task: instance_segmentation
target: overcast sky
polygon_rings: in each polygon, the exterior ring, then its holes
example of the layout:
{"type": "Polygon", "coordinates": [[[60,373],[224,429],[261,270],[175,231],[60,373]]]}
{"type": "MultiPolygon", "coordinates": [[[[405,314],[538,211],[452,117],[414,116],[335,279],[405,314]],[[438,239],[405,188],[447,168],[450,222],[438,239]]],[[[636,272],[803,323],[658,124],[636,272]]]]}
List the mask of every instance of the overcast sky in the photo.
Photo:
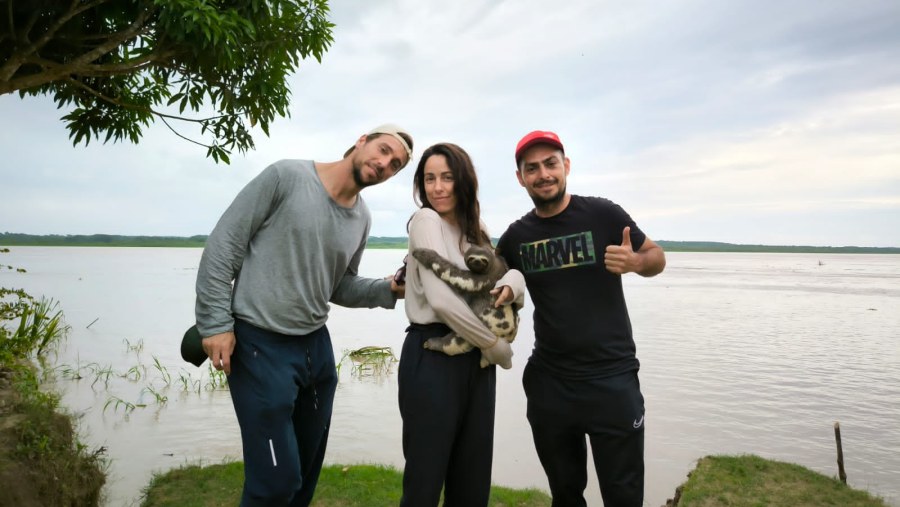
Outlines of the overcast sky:
{"type": "MultiPolygon", "coordinates": [[[[0,231],[39,234],[207,235],[239,189],[266,166],[282,157],[335,161],[356,138],[378,123],[395,122],[410,130],[416,142],[414,165],[424,148],[439,141],[457,142],[471,154],[478,170],[483,217],[494,237],[533,206],[515,179],[514,146],[531,129],[555,130],[571,158],[570,193],[604,196],[622,205],[651,239],[766,244],[900,247],[900,0],[690,0],[666,1],[534,0],[434,2],[419,0],[338,1],[331,2],[335,42],[321,62],[306,62],[292,79],[291,118],[274,121],[270,138],[259,132],[256,151],[232,157],[232,165],[215,164],[200,148],[179,139],[160,122],[148,128],[139,145],[93,143],[73,148],[58,110],[49,98],[19,98],[16,94],[0,96],[0,231]]],[[[362,193],[374,215],[373,236],[403,236],[413,204],[410,166],[390,181],[362,193]]]]}

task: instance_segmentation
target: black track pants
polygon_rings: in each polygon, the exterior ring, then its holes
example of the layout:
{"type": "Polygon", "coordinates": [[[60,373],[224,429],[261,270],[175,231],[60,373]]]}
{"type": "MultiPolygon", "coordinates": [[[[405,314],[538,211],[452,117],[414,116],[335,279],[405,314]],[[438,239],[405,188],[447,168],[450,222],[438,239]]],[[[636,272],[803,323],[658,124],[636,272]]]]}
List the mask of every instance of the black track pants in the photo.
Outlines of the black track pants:
{"type": "Polygon", "coordinates": [[[274,506],[307,507],[311,502],[324,458],[337,380],[333,350],[328,330],[325,326],[305,336],[288,336],[264,330],[237,319],[235,326],[237,342],[232,359],[232,371],[228,379],[234,407],[241,431],[245,469],[245,478],[241,507],[274,506]]]}
{"type": "Polygon", "coordinates": [[[553,499],[552,507],[582,507],[586,505],[583,493],[587,483],[586,435],[590,442],[597,475],[605,507],[640,507],[643,502],[644,478],[644,404],[636,371],[602,379],[572,380],[557,378],[528,363],[523,374],[523,384],[527,399],[527,416],[530,424],[537,453],[547,476],[553,499]]]}
{"type": "Polygon", "coordinates": [[[483,507],[487,505],[490,492],[496,383],[496,370],[493,365],[482,369],[479,365],[481,354],[477,348],[468,353],[455,356],[424,349],[423,344],[428,338],[447,334],[450,329],[441,324],[411,325],[402,349],[398,375],[400,412],[403,420],[403,448],[405,461],[401,507],[437,507],[443,485],[444,491],[444,507],[483,507]]]}

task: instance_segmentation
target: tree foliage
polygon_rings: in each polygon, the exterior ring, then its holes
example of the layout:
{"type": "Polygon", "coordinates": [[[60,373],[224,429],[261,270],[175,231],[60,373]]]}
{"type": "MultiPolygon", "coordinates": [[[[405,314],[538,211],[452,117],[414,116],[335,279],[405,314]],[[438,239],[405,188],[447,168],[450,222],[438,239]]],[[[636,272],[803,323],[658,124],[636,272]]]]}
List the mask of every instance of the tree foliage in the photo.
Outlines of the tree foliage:
{"type": "Polygon", "coordinates": [[[227,163],[234,148],[242,152],[255,147],[249,128],[258,125],[266,135],[274,116],[289,116],[289,91],[286,80],[305,58],[320,60],[333,41],[326,0],[0,0],[0,95],[17,91],[21,97],[51,95],[59,108],[72,107],[63,118],[74,145],[94,139],[138,142],[146,127],[158,118],[181,137],[207,148],[207,155],[227,163]],[[173,120],[195,124],[207,142],[192,141],[173,127],[173,120]]]}

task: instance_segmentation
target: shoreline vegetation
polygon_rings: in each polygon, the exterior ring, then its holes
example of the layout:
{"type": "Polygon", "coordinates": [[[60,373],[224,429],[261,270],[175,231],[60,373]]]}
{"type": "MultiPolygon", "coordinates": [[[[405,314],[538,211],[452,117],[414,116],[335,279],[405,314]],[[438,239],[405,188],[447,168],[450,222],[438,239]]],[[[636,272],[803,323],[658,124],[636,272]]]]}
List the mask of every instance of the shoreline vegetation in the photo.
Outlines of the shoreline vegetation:
{"type": "MultiPolygon", "coordinates": [[[[203,248],[207,235],[196,235],[188,237],[170,236],[134,236],[101,234],[85,235],[36,235],[4,232],[0,234],[0,246],[52,246],[103,247],[168,247],[203,248]]],[[[815,246],[793,245],[771,245],[739,244],[703,241],[678,241],[658,240],[657,243],[669,252],[732,252],[755,253],[811,253],[860,254],[900,254],[900,247],[815,246]]],[[[367,246],[371,249],[407,249],[407,237],[395,237],[369,236],[367,246]]]]}
{"type": "MultiPolygon", "coordinates": [[[[45,298],[37,299],[22,290],[0,287],[0,480],[3,490],[0,506],[33,507],[50,505],[89,506],[99,505],[109,465],[103,447],[92,449],[80,441],[78,433],[78,417],[61,405],[61,397],[54,391],[44,389],[44,383],[52,374],[51,361],[61,341],[65,339],[68,330],[57,302],[45,298]]],[[[22,270],[0,263],[0,269],[22,270]]],[[[0,248],[0,253],[8,253],[8,249],[0,248]]]]}
{"type": "MultiPolygon", "coordinates": [[[[832,477],[826,476],[799,465],[766,459],[753,455],[736,456],[707,456],[700,459],[685,481],[661,507],[747,507],[763,505],[771,507],[822,506],[861,507],[887,507],[883,500],[864,491],[852,488],[832,477]]],[[[235,505],[240,497],[243,478],[243,462],[237,461],[204,466],[187,465],[156,474],[142,493],[141,507],[160,507],[193,505],[208,507],[235,505]]],[[[377,507],[398,505],[402,492],[402,471],[386,466],[374,464],[337,465],[323,466],[312,507],[377,507]]],[[[551,499],[546,492],[534,488],[516,489],[492,485],[489,507],[550,507],[551,499]]]]}

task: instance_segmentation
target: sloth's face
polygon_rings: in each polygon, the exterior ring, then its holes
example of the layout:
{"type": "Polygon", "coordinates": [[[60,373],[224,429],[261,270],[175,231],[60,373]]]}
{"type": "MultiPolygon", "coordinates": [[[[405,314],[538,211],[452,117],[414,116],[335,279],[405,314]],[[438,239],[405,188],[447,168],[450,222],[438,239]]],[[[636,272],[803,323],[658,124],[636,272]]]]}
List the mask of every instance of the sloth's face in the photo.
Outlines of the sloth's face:
{"type": "Polygon", "coordinates": [[[466,257],[466,264],[470,271],[477,273],[481,273],[485,272],[488,268],[490,264],[490,260],[487,255],[483,254],[471,254],[466,257]]]}

